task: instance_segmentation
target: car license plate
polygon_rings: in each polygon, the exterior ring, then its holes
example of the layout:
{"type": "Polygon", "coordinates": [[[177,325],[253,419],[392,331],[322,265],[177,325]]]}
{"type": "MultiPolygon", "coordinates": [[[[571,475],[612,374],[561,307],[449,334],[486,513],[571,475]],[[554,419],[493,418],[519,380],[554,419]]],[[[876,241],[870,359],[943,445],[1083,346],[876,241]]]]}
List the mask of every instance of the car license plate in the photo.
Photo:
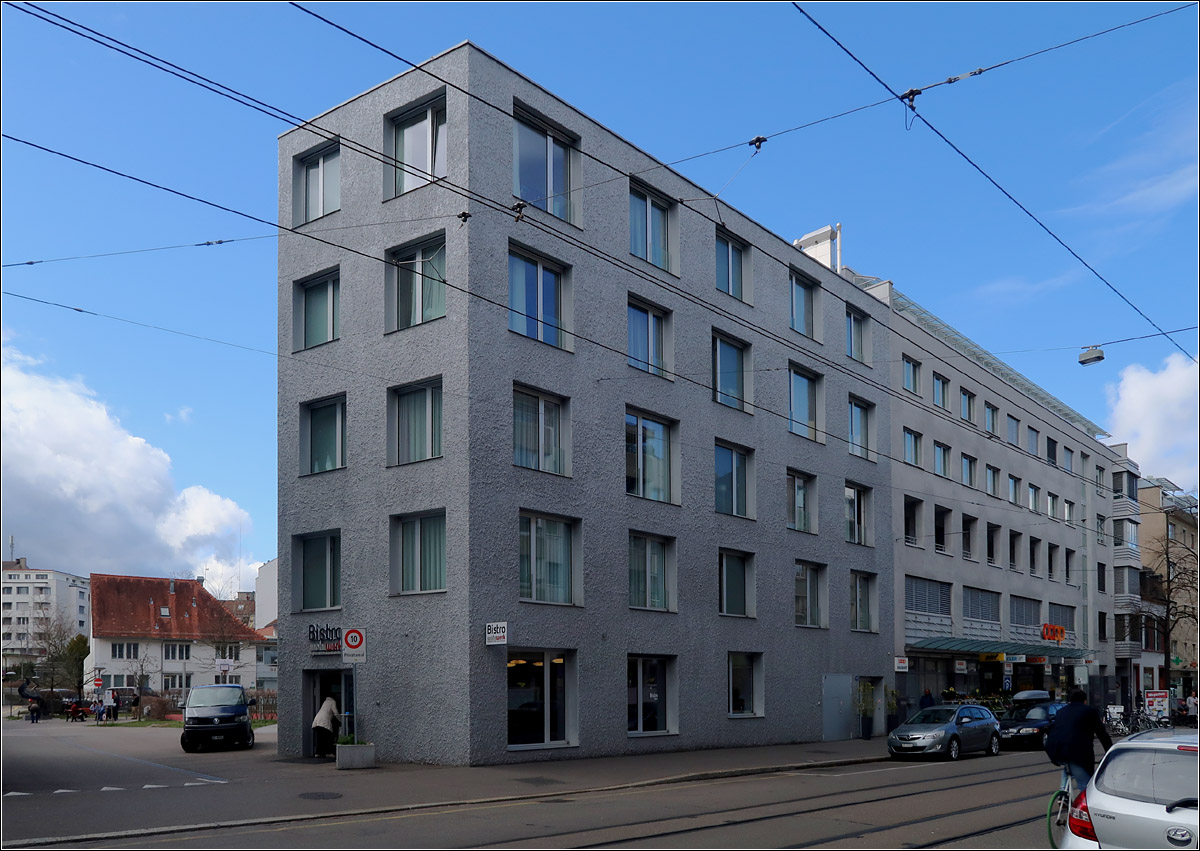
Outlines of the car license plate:
{"type": "Polygon", "coordinates": [[[1013,735],[1013,731],[1009,730],[1006,730],[1002,731],[1002,736],[1006,738],[1014,736],[1013,735]]]}
{"type": "Polygon", "coordinates": [[[221,740],[225,737],[222,735],[215,735],[211,737],[213,741],[221,740]]]}

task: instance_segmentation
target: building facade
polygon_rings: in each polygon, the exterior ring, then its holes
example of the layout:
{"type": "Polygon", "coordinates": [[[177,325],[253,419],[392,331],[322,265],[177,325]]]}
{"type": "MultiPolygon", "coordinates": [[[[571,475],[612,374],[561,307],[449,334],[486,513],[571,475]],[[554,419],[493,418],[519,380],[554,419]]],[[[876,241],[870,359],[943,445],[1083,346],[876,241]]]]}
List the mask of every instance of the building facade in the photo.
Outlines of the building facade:
{"type": "Polygon", "coordinates": [[[894,429],[880,375],[892,359],[888,306],[722,202],[680,203],[707,193],[479,49],[466,43],[319,116],[310,127],[287,132],[279,140],[279,220],[328,243],[285,232],[279,246],[279,347],[279,429],[279,688],[281,753],[309,753],[309,724],[323,697],[332,694],[384,760],[468,764],[843,738],[858,734],[861,712],[883,727],[884,687],[893,683],[892,512],[887,463],[894,429]],[[341,635],[352,627],[365,633],[367,658],[354,669],[342,661],[341,635]]]}
{"type": "Polygon", "coordinates": [[[1103,430],[906,297],[889,281],[857,276],[858,284],[889,306],[891,411],[893,516],[896,520],[894,640],[898,662],[897,686],[903,704],[914,706],[925,690],[999,696],[1029,689],[1051,689],[1061,696],[1078,684],[1099,704],[1110,699],[1116,686],[1113,634],[1114,589],[1110,578],[1123,552],[1113,546],[1114,498],[1109,489],[1110,475],[1137,477],[1122,449],[1100,443],[1103,430]]]}
{"type": "Polygon", "coordinates": [[[1148,580],[1152,598],[1167,619],[1165,626],[1170,636],[1164,637],[1163,623],[1151,624],[1144,638],[1161,654],[1166,651],[1165,671],[1158,671],[1154,679],[1157,688],[1171,687],[1179,697],[1189,695],[1197,686],[1197,500],[1168,479],[1148,477],[1140,481],[1138,492],[1141,542],[1140,553],[1143,569],[1154,578],[1148,580]]]}
{"type": "Polygon", "coordinates": [[[24,557],[10,561],[3,561],[2,606],[2,643],[4,670],[10,670],[24,663],[34,662],[45,653],[48,630],[55,629],[74,634],[89,635],[91,618],[90,578],[54,570],[31,570],[24,557]]]}
{"type": "Polygon", "coordinates": [[[232,683],[253,687],[256,681],[256,646],[260,636],[238,620],[197,580],[92,574],[92,617],[91,652],[84,664],[86,680],[101,679],[101,688],[120,687],[148,688],[158,693],[178,693],[182,698],[192,686],[232,683]]]}

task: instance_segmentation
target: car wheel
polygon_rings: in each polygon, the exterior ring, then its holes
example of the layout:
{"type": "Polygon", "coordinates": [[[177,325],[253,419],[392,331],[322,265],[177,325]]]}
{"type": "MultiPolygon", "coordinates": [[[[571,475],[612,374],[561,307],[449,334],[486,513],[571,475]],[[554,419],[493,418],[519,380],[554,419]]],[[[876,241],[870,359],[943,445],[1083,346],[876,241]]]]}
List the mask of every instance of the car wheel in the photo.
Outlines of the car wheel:
{"type": "Polygon", "coordinates": [[[180,741],[182,749],[187,753],[195,753],[198,749],[196,745],[184,737],[181,736],[181,740],[180,741]]]}
{"type": "Polygon", "coordinates": [[[987,752],[989,756],[998,756],[1000,752],[1000,739],[998,735],[994,734],[990,738],[987,752]]]}
{"type": "Polygon", "coordinates": [[[1041,746],[1044,751],[1048,741],[1048,732],[1043,732],[1041,736],[1041,746]]]}
{"type": "Polygon", "coordinates": [[[248,733],[248,736],[244,744],[244,749],[253,749],[255,741],[253,730],[248,733]]]}
{"type": "Polygon", "coordinates": [[[961,747],[959,739],[956,737],[952,737],[947,746],[946,756],[948,760],[955,761],[959,759],[961,752],[961,747]]]}

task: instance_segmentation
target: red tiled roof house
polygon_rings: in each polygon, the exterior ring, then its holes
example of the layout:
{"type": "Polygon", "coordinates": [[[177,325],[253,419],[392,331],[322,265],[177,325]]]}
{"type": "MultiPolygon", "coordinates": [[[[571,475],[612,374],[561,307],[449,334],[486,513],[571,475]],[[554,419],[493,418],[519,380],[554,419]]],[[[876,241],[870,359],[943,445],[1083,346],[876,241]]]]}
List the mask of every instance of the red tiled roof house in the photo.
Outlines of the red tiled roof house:
{"type": "Polygon", "coordinates": [[[261,637],[233,615],[197,580],[91,574],[92,592],[91,653],[85,663],[86,679],[100,678],[103,688],[139,685],[160,692],[218,683],[241,683],[251,688],[255,685],[256,645],[261,637]]]}

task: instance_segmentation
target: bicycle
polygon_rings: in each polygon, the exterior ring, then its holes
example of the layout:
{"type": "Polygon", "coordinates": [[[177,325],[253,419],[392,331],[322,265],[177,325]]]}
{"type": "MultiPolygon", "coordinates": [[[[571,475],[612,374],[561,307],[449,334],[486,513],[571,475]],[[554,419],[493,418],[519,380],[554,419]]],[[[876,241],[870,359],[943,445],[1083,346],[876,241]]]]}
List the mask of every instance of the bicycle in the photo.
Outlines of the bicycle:
{"type": "Polygon", "coordinates": [[[1049,802],[1046,815],[1048,838],[1052,849],[1061,848],[1069,830],[1069,820],[1070,810],[1075,796],[1073,792],[1073,782],[1068,772],[1064,770],[1062,785],[1052,796],[1049,802]]]}

